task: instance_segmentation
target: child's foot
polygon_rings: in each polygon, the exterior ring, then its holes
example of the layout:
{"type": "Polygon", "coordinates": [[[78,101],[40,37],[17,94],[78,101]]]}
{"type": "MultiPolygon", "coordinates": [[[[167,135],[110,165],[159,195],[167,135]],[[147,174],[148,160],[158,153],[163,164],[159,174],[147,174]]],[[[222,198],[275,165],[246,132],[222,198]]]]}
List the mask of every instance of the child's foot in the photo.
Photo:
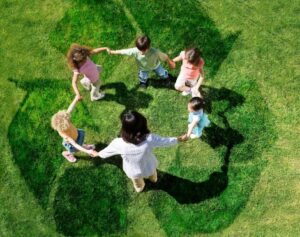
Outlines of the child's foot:
{"type": "Polygon", "coordinates": [[[182,94],[181,92],[182,96],[186,96],[191,94],[191,90],[187,91],[183,91],[182,94]]]}
{"type": "Polygon", "coordinates": [[[142,89],[147,89],[147,83],[140,82],[139,87],[142,89]]]}
{"type": "Polygon", "coordinates": [[[87,78],[84,78],[80,80],[81,85],[87,90],[89,91],[91,88],[91,83],[90,82],[85,79],[87,78]]]}
{"type": "Polygon", "coordinates": [[[93,144],[84,144],[83,147],[88,150],[94,150],[95,149],[95,145],[93,144]]]}
{"type": "Polygon", "coordinates": [[[62,152],[62,154],[69,162],[73,163],[77,161],[77,160],[73,155],[73,154],[67,151],[63,151],[65,152],[62,152]]]}
{"type": "Polygon", "coordinates": [[[96,101],[101,99],[104,98],[105,94],[104,92],[100,93],[99,92],[98,96],[91,96],[91,101],[96,101]]]}

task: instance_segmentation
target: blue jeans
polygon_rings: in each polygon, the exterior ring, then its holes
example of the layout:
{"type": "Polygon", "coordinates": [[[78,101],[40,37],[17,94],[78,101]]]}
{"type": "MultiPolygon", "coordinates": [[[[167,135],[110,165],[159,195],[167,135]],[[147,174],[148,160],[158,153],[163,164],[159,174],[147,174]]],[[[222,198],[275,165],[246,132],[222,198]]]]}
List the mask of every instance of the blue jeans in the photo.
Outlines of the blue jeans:
{"type": "MultiPolygon", "coordinates": [[[[168,71],[163,68],[161,64],[157,67],[157,68],[153,70],[156,74],[157,75],[161,78],[166,79],[168,78],[168,71]]],[[[139,81],[142,83],[146,83],[149,77],[149,72],[151,71],[147,71],[139,70],[138,77],[139,77],[139,81]]]]}
{"type": "MultiPolygon", "coordinates": [[[[78,130],[78,136],[75,142],[79,145],[83,145],[84,141],[85,133],[83,130],[79,129],[78,130]]],[[[68,151],[72,153],[74,153],[78,151],[73,145],[69,143],[64,140],[63,140],[62,144],[65,148],[68,151]]]]}

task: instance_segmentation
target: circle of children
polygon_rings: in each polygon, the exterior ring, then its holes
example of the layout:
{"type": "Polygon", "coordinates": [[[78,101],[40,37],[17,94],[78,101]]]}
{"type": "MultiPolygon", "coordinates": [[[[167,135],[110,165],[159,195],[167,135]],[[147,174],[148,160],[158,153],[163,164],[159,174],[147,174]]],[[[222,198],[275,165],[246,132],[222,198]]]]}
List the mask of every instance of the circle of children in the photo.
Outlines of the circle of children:
{"type": "Polygon", "coordinates": [[[179,142],[185,141],[191,138],[199,138],[202,134],[202,130],[210,124],[207,115],[203,112],[204,102],[200,93],[199,88],[204,79],[203,67],[204,61],[199,50],[196,48],[187,49],[172,60],[164,53],[157,49],[151,47],[151,41],[146,35],[136,38],[136,47],[127,49],[115,50],[105,47],[94,49],[76,44],[72,44],[68,52],[67,57],[68,63],[73,72],[72,86],[76,95],[75,98],[67,110],[60,111],[53,115],[51,122],[52,128],[57,131],[63,139],[63,145],[66,150],[61,153],[69,162],[77,162],[74,153],[80,151],[88,154],[93,157],[97,157],[106,158],[117,155],[121,155],[123,162],[123,169],[127,176],[132,180],[134,188],[138,192],[143,191],[145,185],[144,178],[148,179],[152,182],[157,182],[157,168],[158,162],[152,150],[157,147],[163,147],[175,145],[179,142]],[[70,117],[71,113],[77,102],[82,99],[77,84],[80,77],[84,77],[79,81],[85,89],[90,91],[91,101],[99,100],[105,96],[104,92],[100,91],[101,81],[99,77],[101,73],[101,66],[94,63],[89,56],[105,51],[109,54],[116,54],[132,56],[136,59],[139,69],[138,75],[140,88],[147,88],[147,80],[151,71],[153,71],[163,80],[168,84],[170,79],[167,70],[161,65],[161,61],[166,61],[171,69],[175,68],[175,62],[182,61],[181,70],[175,84],[175,89],[181,92],[182,96],[192,95],[187,107],[189,112],[187,133],[178,137],[162,137],[151,133],[147,126],[147,119],[140,113],[136,111],[127,111],[122,113],[121,118],[121,126],[120,137],[116,138],[105,148],[99,152],[95,151],[95,146],[84,143],[85,131],[78,129],[72,124],[70,117]]]}

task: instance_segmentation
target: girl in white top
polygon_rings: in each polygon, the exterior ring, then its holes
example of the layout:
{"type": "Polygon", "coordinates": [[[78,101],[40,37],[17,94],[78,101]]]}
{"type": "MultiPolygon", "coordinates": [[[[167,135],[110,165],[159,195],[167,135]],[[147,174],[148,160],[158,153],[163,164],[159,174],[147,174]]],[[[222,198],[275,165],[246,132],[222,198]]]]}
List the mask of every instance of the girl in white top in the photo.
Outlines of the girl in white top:
{"type": "Polygon", "coordinates": [[[116,155],[121,155],[123,162],[123,169],[127,176],[133,181],[134,187],[137,192],[141,192],[144,188],[145,185],[144,178],[149,178],[150,181],[155,182],[157,181],[157,174],[156,170],[158,162],[152,151],[155,147],[171,146],[176,144],[183,139],[179,138],[173,137],[164,138],[157,135],[151,134],[147,126],[147,120],[143,115],[135,111],[128,111],[121,116],[122,127],[121,130],[121,138],[115,138],[105,149],[101,150],[98,154],[101,158],[105,158],[116,155]]]}

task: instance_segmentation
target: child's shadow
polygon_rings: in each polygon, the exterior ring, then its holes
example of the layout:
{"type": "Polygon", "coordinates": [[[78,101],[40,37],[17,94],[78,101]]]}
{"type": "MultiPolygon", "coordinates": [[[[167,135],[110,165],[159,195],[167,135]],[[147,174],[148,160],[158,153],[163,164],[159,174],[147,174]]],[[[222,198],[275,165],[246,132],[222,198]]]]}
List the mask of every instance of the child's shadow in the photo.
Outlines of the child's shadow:
{"type": "Polygon", "coordinates": [[[113,82],[115,83],[109,83],[105,84],[102,88],[105,90],[110,89],[115,89],[115,94],[106,93],[106,95],[103,100],[108,101],[114,101],[124,106],[126,110],[136,110],[140,108],[146,108],[148,107],[150,102],[153,98],[152,96],[142,91],[139,91],[137,86],[129,90],[128,89],[126,85],[122,82],[113,82]]]}

